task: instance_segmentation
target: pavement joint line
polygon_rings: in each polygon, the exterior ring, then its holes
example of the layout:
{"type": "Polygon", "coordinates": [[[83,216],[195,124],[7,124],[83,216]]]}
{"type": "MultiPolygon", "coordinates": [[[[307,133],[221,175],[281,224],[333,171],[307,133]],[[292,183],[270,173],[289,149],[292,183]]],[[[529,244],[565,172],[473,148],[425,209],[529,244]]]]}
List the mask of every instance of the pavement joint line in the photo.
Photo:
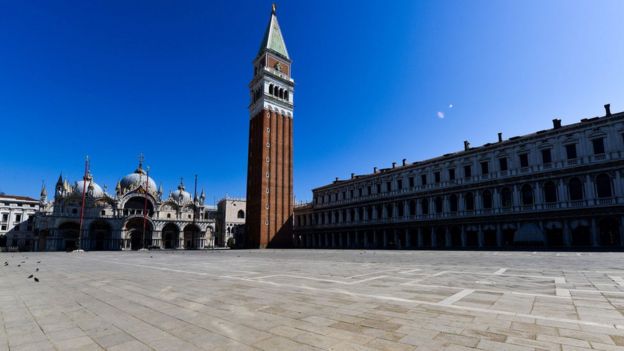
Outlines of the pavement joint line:
{"type": "Polygon", "coordinates": [[[441,305],[451,305],[456,302],[467,296],[471,294],[476,290],[473,289],[465,289],[455,294],[450,296],[443,300],[438,303],[441,305]]]}
{"type": "Polygon", "coordinates": [[[493,273],[496,275],[502,275],[506,270],[507,272],[507,268],[501,268],[495,272],[493,273]]]}
{"type": "Polygon", "coordinates": [[[416,268],[417,269],[406,270],[408,271],[403,271],[397,272],[401,274],[406,274],[413,273],[418,271],[422,271],[422,269],[416,268]]]}
{"type": "Polygon", "coordinates": [[[395,269],[391,269],[374,272],[360,274],[351,276],[345,277],[345,279],[351,279],[360,277],[365,276],[376,274],[391,272],[399,270],[401,268],[393,268],[395,269]]]}
{"type": "Polygon", "coordinates": [[[620,276],[615,276],[609,275],[609,277],[619,285],[624,287],[624,279],[620,276]]]}
{"type": "Polygon", "coordinates": [[[559,287],[555,288],[556,296],[561,297],[571,298],[570,289],[558,288],[559,287]]]}
{"type": "MultiPolygon", "coordinates": [[[[443,305],[437,302],[410,299],[381,295],[350,292],[339,289],[333,289],[319,288],[303,285],[287,284],[248,278],[232,276],[215,276],[220,278],[253,282],[270,285],[278,287],[286,287],[296,289],[300,289],[323,292],[333,292],[353,296],[363,297],[381,300],[440,307],[468,311],[487,313],[501,315],[524,318],[528,318],[551,321],[599,327],[613,329],[619,327],[615,324],[608,324],[582,320],[578,320],[529,314],[475,307],[452,305],[443,305]]],[[[161,267],[143,265],[137,264],[112,262],[104,260],[94,259],[92,260],[108,263],[113,263],[150,269],[171,271],[172,269],[161,267]]],[[[206,273],[180,270],[173,270],[182,273],[201,275],[210,275],[206,273]]]]}

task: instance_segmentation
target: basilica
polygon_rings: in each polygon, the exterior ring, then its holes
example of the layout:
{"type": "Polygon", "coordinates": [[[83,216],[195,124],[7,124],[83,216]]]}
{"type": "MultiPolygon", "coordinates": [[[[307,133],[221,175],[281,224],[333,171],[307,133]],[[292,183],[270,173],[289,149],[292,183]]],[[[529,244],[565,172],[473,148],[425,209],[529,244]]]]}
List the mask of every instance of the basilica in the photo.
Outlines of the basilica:
{"type": "Polygon", "coordinates": [[[136,170],[120,179],[117,183],[114,194],[110,194],[96,183],[92,174],[88,170],[82,179],[72,184],[61,175],[57,181],[53,200],[47,201],[47,189],[42,187],[39,209],[33,220],[33,228],[32,249],[39,251],[69,251],[77,249],[90,250],[184,249],[200,249],[209,247],[214,244],[216,208],[205,204],[205,194],[202,188],[200,196],[192,196],[181,181],[176,190],[163,197],[163,189],[147,174],[140,161],[136,170]]]}

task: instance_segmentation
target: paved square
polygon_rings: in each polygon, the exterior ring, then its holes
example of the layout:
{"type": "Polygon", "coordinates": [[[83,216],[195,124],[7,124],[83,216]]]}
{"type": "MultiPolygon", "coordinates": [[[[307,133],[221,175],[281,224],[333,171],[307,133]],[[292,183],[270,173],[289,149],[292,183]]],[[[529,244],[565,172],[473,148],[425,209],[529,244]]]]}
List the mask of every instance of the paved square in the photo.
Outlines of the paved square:
{"type": "Polygon", "coordinates": [[[624,253],[384,251],[257,250],[253,251],[160,252],[0,253],[0,350],[381,350],[624,350],[624,253]],[[27,277],[32,273],[39,281],[27,277]]]}

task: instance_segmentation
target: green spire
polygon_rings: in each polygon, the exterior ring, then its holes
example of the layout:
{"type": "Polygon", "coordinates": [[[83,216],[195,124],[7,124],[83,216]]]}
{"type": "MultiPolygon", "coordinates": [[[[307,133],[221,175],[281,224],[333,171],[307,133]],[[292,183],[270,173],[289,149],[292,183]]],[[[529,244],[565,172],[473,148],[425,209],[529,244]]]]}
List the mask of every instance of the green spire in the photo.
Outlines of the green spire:
{"type": "Polygon", "coordinates": [[[265,32],[263,40],[259,50],[258,55],[262,54],[266,50],[272,51],[286,58],[286,59],[290,59],[285,44],[280,28],[276,15],[276,7],[273,3],[272,11],[269,23],[265,32]]]}

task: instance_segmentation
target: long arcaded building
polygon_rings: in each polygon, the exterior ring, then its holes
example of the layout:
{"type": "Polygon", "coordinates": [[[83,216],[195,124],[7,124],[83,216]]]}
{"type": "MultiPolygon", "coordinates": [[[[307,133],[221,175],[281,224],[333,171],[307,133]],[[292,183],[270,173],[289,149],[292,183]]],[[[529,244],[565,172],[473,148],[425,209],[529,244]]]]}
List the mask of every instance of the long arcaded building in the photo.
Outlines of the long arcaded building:
{"type": "Polygon", "coordinates": [[[465,141],[463,151],[415,163],[393,164],[391,168],[375,169],[372,174],[353,175],[347,180],[338,180],[313,190],[313,202],[295,207],[294,245],[298,247],[315,248],[390,248],[402,249],[417,248],[491,248],[495,249],[536,247],[561,248],[623,249],[624,239],[624,112],[611,114],[609,105],[605,105],[605,116],[583,119],[578,123],[562,126],[559,119],[553,120],[553,128],[506,140],[499,135],[497,142],[473,148],[465,141]]]}

